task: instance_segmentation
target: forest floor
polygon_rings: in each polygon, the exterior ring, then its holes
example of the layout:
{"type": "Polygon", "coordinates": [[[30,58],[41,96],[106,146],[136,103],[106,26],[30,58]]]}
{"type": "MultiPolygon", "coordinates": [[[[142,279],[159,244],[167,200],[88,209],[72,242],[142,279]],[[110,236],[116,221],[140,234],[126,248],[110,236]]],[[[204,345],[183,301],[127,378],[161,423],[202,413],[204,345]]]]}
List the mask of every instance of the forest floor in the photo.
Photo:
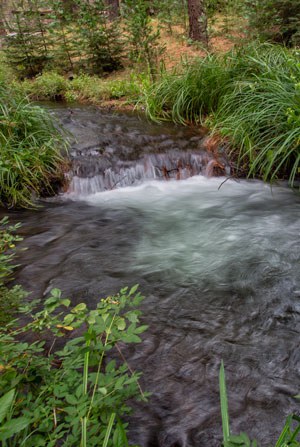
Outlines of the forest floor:
{"type": "MultiPolygon", "coordinates": [[[[247,23],[238,16],[230,15],[232,16],[216,15],[213,21],[209,21],[209,43],[208,48],[204,48],[202,44],[197,42],[192,42],[187,36],[189,31],[181,25],[172,25],[172,33],[166,28],[160,28],[160,39],[159,43],[164,49],[160,62],[168,73],[180,66],[182,62],[188,63],[199,57],[204,57],[209,52],[222,54],[227,52],[232,49],[235,45],[241,45],[247,41],[247,23]]],[[[131,64],[125,61],[123,70],[117,71],[105,77],[105,82],[122,81],[130,80],[132,73],[139,70],[138,66],[133,68],[131,64]]],[[[130,110],[134,107],[126,97],[122,97],[117,99],[102,99],[100,102],[101,107],[125,110],[130,110]]]]}

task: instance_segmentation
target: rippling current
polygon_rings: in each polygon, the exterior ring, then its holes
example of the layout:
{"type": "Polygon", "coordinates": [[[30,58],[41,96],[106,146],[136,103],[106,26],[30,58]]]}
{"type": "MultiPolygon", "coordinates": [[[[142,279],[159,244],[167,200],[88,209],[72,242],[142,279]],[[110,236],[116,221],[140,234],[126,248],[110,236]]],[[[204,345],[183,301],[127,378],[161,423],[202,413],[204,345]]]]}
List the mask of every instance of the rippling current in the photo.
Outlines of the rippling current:
{"type": "Polygon", "coordinates": [[[54,287],[59,287],[76,303],[86,300],[92,307],[98,298],[116,292],[123,286],[138,283],[145,299],[142,305],[143,319],[149,326],[142,344],[128,347],[126,357],[131,367],[143,372],[141,383],[143,388],[152,393],[148,404],[136,403],[130,420],[130,441],[144,447],[220,447],[222,434],[219,404],[218,377],[220,362],[225,361],[232,432],[245,431],[265,447],[272,444],[283,426],[286,415],[293,411],[299,412],[300,405],[294,397],[300,390],[300,351],[299,347],[300,311],[300,197],[284,187],[276,186],[272,188],[260,182],[228,180],[219,188],[224,179],[195,176],[181,181],[148,180],[139,185],[90,194],[65,195],[37,210],[11,213],[10,220],[22,222],[21,234],[25,239],[22,245],[29,248],[20,254],[20,266],[15,280],[32,292],[32,296],[43,296],[54,287]]]}

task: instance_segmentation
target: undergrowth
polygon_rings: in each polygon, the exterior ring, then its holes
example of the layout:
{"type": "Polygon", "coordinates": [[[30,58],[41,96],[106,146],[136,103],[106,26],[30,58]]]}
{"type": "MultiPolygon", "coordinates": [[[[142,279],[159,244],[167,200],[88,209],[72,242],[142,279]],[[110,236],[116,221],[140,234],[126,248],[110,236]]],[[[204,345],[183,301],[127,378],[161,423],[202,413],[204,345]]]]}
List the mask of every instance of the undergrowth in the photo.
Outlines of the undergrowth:
{"type": "Polygon", "coordinates": [[[140,312],[134,309],[140,302],[142,298],[135,285],[132,289],[124,288],[117,295],[99,300],[96,309],[90,311],[83,302],[69,309],[70,305],[70,300],[62,298],[59,289],[54,289],[40,311],[33,313],[29,308],[22,310],[27,312],[27,325],[15,321],[0,329],[0,387],[1,391],[0,406],[0,441],[3,446],[17,446],[32,447],[79,446],[127,447],[126,426],[120,419],[130,412],[127,400],[133,397],[146,398],[138,383],[139,374],[132,371],[124,359],[121,348],[127,343],[136,343],[140,341],[139,335],[147,328],[139,325],[140,312]],[[63,307],[70,310],[67,314],[62,311],[63,307]],[[66,334],[75,334],[71,339],[66,334]]]}
{"type": "Polygon", "coordinates": [[[49,71],[42,74],[31,80],[25,80],[22,82],[15,80],[12,82],[12,86],[23,94],[28,96],[30,100],[37,101],[43,101],[47,100],[56,101],[65,101],[69,103],[76,102],[83,102],[99,104],[99,103],[112,100],[123,100],[128,104],[135,105],[140,99],[144,86],[148,86],[150,82],[149,74],[145,73],[136,74],[132,73],[121,79],[102,79],[98,77],[85,74],[77,75],[68,78],[53,71],[49,71]]]}

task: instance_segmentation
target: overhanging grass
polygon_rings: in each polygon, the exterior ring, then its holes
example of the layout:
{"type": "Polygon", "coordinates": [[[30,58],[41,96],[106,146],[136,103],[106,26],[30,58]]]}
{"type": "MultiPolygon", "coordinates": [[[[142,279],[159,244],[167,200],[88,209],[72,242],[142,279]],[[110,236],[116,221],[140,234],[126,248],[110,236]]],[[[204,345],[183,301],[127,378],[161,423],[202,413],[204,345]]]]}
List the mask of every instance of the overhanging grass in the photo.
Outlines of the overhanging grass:
{"type": "Polygon", "coordinates": [[[253,44],[245,48],[234,50],[224,55],[209,55],[189,66],[183,66],[179,72],[168,75],[146,92],[147,115],[156,120],[171,120],[182,123],[195,122],[206,124],[215,131],[230,139],[234,151],[237,155],[238,161],[247,163],[249,176],[259,176],[267,180],[273,180],[277,178],[288,178],[292,187],[299,173],[300,151],[300,60],[299,53],[276,46],[253,44]]]}
{"type": "Polygon", "coordinates": [[[0,205],[8,207],[20,206],[25,207],[33,206],[34,196],[38,196],[42,193],[52,193],[54,183],[61,183],[63,179],[63,162],[62,150],[67,147],[64,139],[50,115],[40,107],[30,104],[27,99],[12,95],[12,91],[0,84],[0,201],[0,205]]]}

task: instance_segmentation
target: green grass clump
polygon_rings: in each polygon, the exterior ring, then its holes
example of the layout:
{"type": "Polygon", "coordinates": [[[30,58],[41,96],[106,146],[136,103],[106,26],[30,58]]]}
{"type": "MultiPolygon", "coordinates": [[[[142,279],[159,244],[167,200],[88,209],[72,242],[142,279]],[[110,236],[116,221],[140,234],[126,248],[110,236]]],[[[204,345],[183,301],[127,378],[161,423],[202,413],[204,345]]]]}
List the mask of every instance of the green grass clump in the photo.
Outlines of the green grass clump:
{"type": "Polygon", "coordinates": [[[227,71],[222,57],[218,55],[209,54],[204,58],[200,58],[191,63],[184,63],[178,72],[176,71],[170,74],[166,73],[162,78],[160,82],[151,86],[145,91],[146,108],[148,115],[155,120],[171,120],[178,123],[185,124],[189,122],[198,122],[203,123],[207,115],[218,107],[218,102],[221,94],[228,84],[229,80],[227,71]]]}
{"type": "Polygon", "coordinates": [[[148,115],[155,120],[171,120],[182,123],[197,122],[207,125],[231,141],[234,154],[240,163],[246,162],[249,176],[258,176],[266,180],[273,180],[277,178],[287,178],[292,186],[299,175],[300,149],[300,61],[299,52],[267,44],[253,44],[245,48],[233,50],[225,55],[209,55],[196,61],[179,72],[168,75],[146,92],[146,103],[148,115]]]}
{"type": "Polygon", "coordinates": [[[131,74],[125,79],[102,79],[98,77],[84,74],[76,75],[71,80],[55,72],[46,72],[33,79],[21,81],[13,80],[11,84],[13,88],[21,94],[28,96],[30,100],[41,101],[50,101],[83,102],[99,104],[104,101],[117,100],[123,100],[129,103],[134,104],[138,102],[145,82],[149,82],[149,76],[131,74]]]}
{"type": "Polygon", "coordinates": [[[34,203],[34,197],[45,194],[51,194],[57,185],[63,182],[63,168],[64,160],[61,152],[67,145],[57,126],[47,111],[30,103],[27,99],[22,97],[18,93],[15,97],[11,90],[0,84],[0,205],[7,207],[32,207],[34,203]]]}
{"type": "Polygon", "coordinates": [[[300,159],[300,59],[298,54],[279,47],[264,46],[262,50],[257,50],[255,54],[245,54],[245,64],[243,76],[234,80],[231,87],[222,97],[213,118],[213,122],[222,135],[230,138],[234,145],[234,150],[238,151],[239,161],[246,161],[249,167],[249,175],[259,176],[266,180],[274,180],[278,178],[287,178],[292,186],[299,173],[300,159]]]}
{"type": "Polygon", "coordinates": [[[93,103],[98,103],[102,101],[117,100],[122,99],[129,103],[136,103],[140,97],[142,88],[145,81],[142,75],[138,77],[134,75],[130,75],[128,79],[122,79],[104,80],[95,76],[81,75],[75,77],[68,85],[68,91],[65,98],[70,101],[87,101],[93,103]]]}
{"type": "Polygon", "coordinates": [[[32,88],[31,91],[31,95],[34,99],[43,100],[64,100],[67,88],[67,80],[61,75],[54,72],[45,72],[37,77],[34,82],[31,83],[32,88]]]}

